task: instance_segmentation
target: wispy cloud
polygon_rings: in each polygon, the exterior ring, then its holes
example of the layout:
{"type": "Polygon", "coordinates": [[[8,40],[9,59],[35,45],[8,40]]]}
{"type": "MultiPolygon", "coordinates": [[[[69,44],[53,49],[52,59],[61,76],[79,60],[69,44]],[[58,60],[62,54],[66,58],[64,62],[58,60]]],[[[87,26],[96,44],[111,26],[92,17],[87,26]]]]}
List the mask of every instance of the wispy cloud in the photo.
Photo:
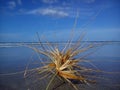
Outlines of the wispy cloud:
{"type": "Polygon", "coordinates": [[[14,9],[16,7],[16,3],[13,1],[9,1],[8,4],[8,8],[10,9],[14,9]]]}
{"type": "Polygon", "coordinates": [[[30,14],[39,15],[44,15],[51,16],[64,17],[68,16],[68,13],[65,12],[61,10],[58,10],[54,8],[37,8],[39,9],[35,9],[27,12],[26,14],[30,14]]]}
{"type": "Polygon", "coordinates": [[[42,0],[43,3],[50,4],[57,3],[59,1],[57,0],[42,0]]]}
{"type": "MultiPolygon", "coordinates": [[[[22,5],[22,0],[7,0],[9,1],[5,1],[4,4],[1,4],[0,6],[0,10],[2,10],[4,12],[10,13],[11,10],[17,11],[18,10],[18,6],[20,8],[19,6],[22,5]]],[[[0,2],[2,3],[4,2],[0,2]]],[[[13,14],[13,11],[12,12],[13,14]]]]}
{"type": "Polygon", "coordinates": [[[88,3],[93,3],[97,0],[82,0],[83,2],[88,3]]]}
{"type": "Polygon", "coordinates": [[[17,3],[20,5],[22,5],[22,1],[21,0],[17,0],[17,3]]]}
{"type": "Polygon", "coordinates": [[[92,8],[82,8],[78,9],[80,8],[77,9],[72,7],[62,7],[56,6],[54,7],[46,7],[38,8],[30,10],[22,10],[22,12],[20,12],[21,14],[32,15],[39,15],[48,16],[59,17],[63,18],[61,17],[68,17],[75,18],[78,12],[79,16],[78,14],[79,18],[83,19],[88,18],[92,16],[96,13],[92,8]]]}
{"type": "MultiPolygon", "coordinates": [[[[17,14],[24,15],[22,14],[31,15],[29,14],[34,15],[41,15],[45,16],[60,17],[70,17],[75,18],[78,12],[79,12],[79,16],[81,19],[85,19],[90,17],[95,14],[98,10],[99,9],[93,8],[90,4],[86,4],[87,3],[92,3],[96,1],[97,0],[79,0],[71,1],[73,0],[67,1],[61,1],[61,2],[58,0],[42,0],[37,3],[43,2],[41,3],[43,4],[39,4],[43,6],[38,6],[32,7],[31,9],[25,8],[28,6],[24,7],[21,6],[25,5],[22,3],[25,3],[21,0],[12,0],[14,1],[9,1],[8,4],[9,9],[15,9],[14,12],[11,13],[17,14]],[[85,2],[86,8],[85,6],[84,8],[83,5],[80,3],[82,2],[85,2]],[[47,4],[54,4],[52,5],[45,5],[47,4]],[[59,2],[60,2],[59,4],[55,4],[59,2]]],[[[37,2],[39,0],[35,1],[37,2]]],[[[37,4],[32,4],[35,5],[37,4]]]]}

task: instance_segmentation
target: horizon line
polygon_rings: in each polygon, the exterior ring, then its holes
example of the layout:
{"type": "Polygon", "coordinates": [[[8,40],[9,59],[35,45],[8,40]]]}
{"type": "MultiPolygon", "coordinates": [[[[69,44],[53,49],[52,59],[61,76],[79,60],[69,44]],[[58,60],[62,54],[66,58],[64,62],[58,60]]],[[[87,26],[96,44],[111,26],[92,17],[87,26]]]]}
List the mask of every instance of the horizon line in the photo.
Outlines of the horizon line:
{"type": "MultiPolygon", "coordinates": [[[[39,41],[31,42],[33,41],[13,41],[11,42],[0,42],[1,43],[39,43],[39,41]]],[[[82,42],[120,42],[120,41],[79,41],[82,42]]],[[[64,43],[65,42],[69,42],[67,41],[49,41],[50,43],[63,42],[64,43]]],[[[42,41],[44,42],[40,42],[42,43],[46,43],[46,41],[42,41]]],[[[74,42],[78,42],[76,41],[71,41],[74,42]]]]}

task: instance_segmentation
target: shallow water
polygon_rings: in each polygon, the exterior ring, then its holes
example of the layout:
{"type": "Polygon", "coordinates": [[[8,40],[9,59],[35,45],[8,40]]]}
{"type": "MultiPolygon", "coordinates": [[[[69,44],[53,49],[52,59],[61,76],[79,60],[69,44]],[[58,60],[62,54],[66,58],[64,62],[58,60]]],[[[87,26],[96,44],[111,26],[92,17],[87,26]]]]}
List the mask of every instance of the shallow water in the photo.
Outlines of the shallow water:
{"type": "MultiPolygon", "coordinates": [[[[30,62],[30,68],[33,68],[39,66],[39,59],[35,52],[29,48],[21,46],[18,46],[18,43],[13,43],[15,44],[9,43],[1,43],[0,46],[0,90],[28,90],[28,88],[30,87],[28,86],[27,85],[28,81],[31,85],[32,79],[30,81],[29,79],[26,84],[26,81],[23,74],[25,74],[24,73],[20,71],[24,71],[28,62],[30,62]],[[14,73],[16,72],[20,72],[22,73],[14,74],[14,73]],[[13,73],[11,76],[10,73],[13,73]]],[[[106,44],[97,48],[94,52],[94,53],[86,57],[86,59],[90,60],[96,66],[101,70],[103,70],[109,72],[120,72],[120,42],[114,42],[112,43],[106,44]]],[[[103,81],[103,83],[99,83],[95,85],[94,86],[93,84],[94,88],[92,86],[91,90],[120,90],[120,75],[119,73],[117,73],[112,74],[104,74],[103,76],[111,79],[110,80],[109,82],[112,82],[112,84],[109,84],[114,86],[110,86],[106,85],[106,81],[103,81]]],[[[65,84],[55,90],[60,90],[64,88],[64,90],[69,90],[67,86],[69,86],[65,84]]],[[[90,87],[83,86],[82,90],[88,90],[88,87],[90,90],[90,87]]],[[[41,87],[41,89],[40,90],[44,90],[42,87],[43,86],[44,86],[42,81],[40,86],[39,83],[38,86],[41,87]]],[[[34,88],[29,90],[39,90],[39,89],[34,86],[33,86],[34,88]]],[[[93,42],[91,43],[95,43],[97,42],[93,42]]],[[[97,43],[102,43],[100,42],[99,42],[97,43]]],[[[36,44],[35,44],[33,45],[38,45],[36,44]]],[[[73,88],[70,89],[73,90],[73,88]]]]}

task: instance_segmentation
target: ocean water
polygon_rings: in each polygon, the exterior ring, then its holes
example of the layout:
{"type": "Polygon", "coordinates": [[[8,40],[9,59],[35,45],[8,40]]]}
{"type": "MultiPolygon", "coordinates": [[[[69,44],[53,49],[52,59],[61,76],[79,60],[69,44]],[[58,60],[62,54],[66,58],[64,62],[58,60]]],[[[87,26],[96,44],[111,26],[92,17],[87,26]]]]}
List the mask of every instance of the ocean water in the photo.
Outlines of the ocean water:
{"type": "MultiPolygon", "coordinates": [[[[24,77],[24,72],[29,62],[29,68],[32,68],[39,67],[40,64],[39,59],[39,58],[33,50],[29,48],[22,45],[23,43],[0,43],[0,90],[45,90],[43,86],[45,86],[44,82],[42,80],[41,83],[35,83],[34,87],[33,85],[33,81],[36,77],[30,80],[26,80],[24,77]],[[32,85],[27,85],[30,84],[32,85]]],[[[112,73],[106,73],[102,74],[102,76],[102,77],[106,79],[99,79],[100,83],[96,83],[95,85],[91,86],[85,86],[80,90],[120,90],[120,51],[120,42],[107,42],[107,43],[100,46],[93,51],[94,52],[85,58],[89,60],[98,68],[106,72],[114,72],[112,73]]],[[[53,90],[61,90],[64,88],[64,90],[75,90],[67,87],[71,85],[60,85],[62,86],[53,90]]],[[[38,43],[24,43],[26,45],[39,46],[38,43]]],[[[99,43],[97,44],[106,43],[104,42],[86,42],[89,43],[99,43]]],[[[59,43],[60,46],[61,44],[61,49],[64,44],[65,43],[59,43]]],[[[100,76],[101,74],[101,72],[100,75],[98,74],[95,75],[98,76],[100,76]]],[[[54,89],[50,89],[52,90],[54,89]]]]}

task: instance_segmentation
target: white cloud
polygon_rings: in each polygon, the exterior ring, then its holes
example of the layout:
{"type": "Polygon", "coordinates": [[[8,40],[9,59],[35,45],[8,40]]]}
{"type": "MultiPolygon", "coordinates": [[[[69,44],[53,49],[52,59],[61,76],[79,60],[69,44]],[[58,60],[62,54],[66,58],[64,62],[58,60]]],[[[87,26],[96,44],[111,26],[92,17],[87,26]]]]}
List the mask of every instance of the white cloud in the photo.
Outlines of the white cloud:
{"type": "Polygon", "coordinates": [[[21,0],[17,0],[17,3],[20,5],[22,5],[22,1],[21,0]]]}
{"type": "Polygon", "coordinates": [[[9,3],[8,1],[8,8],[10,9],[14,9],[16,7],[16,3],[14,1],[10,1],[9,3]]]}
{"type": "Polygon", "coordinates": [[[28,12],[26,13],[29,14],[42,15],[55,16],[60,17],[64,17],[68,16],[68,13],[65,12],[61,10],[50,8],[37,8],[39,9],[35,9],[28,12]]]}
{"type": "Polygon", "coordinates": [[[97,0],[82,0],[83,2],[88,3],[93,3],[97,0]]]}
{"type": "Polygon", "coordinates": [[[42,0],[43,4],[44,3],[50,4],[58,2],[58,0],[42,0]]]}
{"type": "Polygon", "coordinates": [[[26,10],[21,12],[23,14],[39,15],[47,16],[62,17],[70,17],[75,18],[77,14],[78,12],[79,14],[79,16],[78,17],[82,19],[89,18],[95,14],[96,12],[89,8],[88,10],[88,8],[84,8],[78,9],[70,7],[50,7],[46,8],[39,8],[27,11],[26,10]]]}

